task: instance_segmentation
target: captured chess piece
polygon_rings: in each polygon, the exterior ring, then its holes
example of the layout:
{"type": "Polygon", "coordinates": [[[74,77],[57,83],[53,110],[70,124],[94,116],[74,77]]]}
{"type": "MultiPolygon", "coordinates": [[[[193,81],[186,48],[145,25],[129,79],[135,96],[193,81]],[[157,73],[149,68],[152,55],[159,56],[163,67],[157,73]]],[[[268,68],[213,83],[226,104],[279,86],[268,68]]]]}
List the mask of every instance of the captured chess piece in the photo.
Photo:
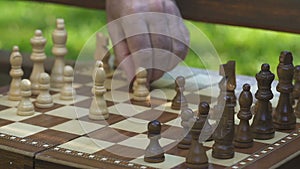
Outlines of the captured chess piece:
{"type": "Polygon", "coordinates": [[[21,79],[24,73],[21,67],[22,63],[22,57],[19,51],[19,47],[18,46],[14,46],[13,48],[13,52],[11,53],[10,58],[11,69],[9,73],[12,78],[12,80],[10,84],[10,88],[8,94],[8,99],[14,101],[20,101],[22,97],[21,96],[20,83],[21,85],[21,79]]]}
{"type": "Polygon", "coordinates": [[[35,113],[34,106],[31,101],[30,98],[32,94],[31,91],[31,82],[27,79],[23,79],[21,82],[20,88],[21,90],[21,94],[22,98],[18,105],[17,110],[17,115],[22,116],[29,116],[34,114],[35,113]]]}
{"type": "Polygon", "coordinates": [[[35,103],[36,107],[41,108],[49,108],[53,106],[53,99],[49,92],[50,86],[50,76],[46,73],[41,73],[39,79],[39,87],[40,93],[37,98],[35,103]]]}
{"type": "Polygon", "coordinates": [[[253,146],[253,138],[251,129],[249,124],[249,120],[252,118],[251,107],[251,106],[253,102],[253,98],[252,94],[250,90],[250,85],[248,84],[244,84],[243,86],[243,90],[241,93],[239,98],[240,110],[238,114],[238,117],[240,120],[239,124],[236,129],[234,141],[234,145],[235,147],[244,148],[248,148],[253,146]]]}
{"type": "Polygon", "coordinates": [[[30,76],[30,79],[32,87],[32,94],[34,95],[38,95],[39,93],[39,85],[38,80],[41,73],[45,72],[44,67],[44,60],[46,59],[46,55],[44,50],[47,40],[43,37],[42,32],[41,30],[36,30],[35,33],[34,37],[30,39],[30,42],[32,46],[32,53],[30,57],[33,63],[33,67],[32,72],[30,76]]]}
{"type": "Polygon", "coordinates": [[[145,152],[144,161],[151,163],[157,163],[162,162],[165,160],[164,151],[160,145],[159,142],[160,137],[161,139],[161,124],[159,121],[155,120],[152,121],[148,123],[148,137],[150,140],[150,142],[145,152]]]}
{"type": "Polygon", "coordinates": [[[147,106],[151,106],[150,103],[150,98],[149,91],[147,87],[147,70],[141,67],[137,69],[137,73],[135,81],[137,81],[134,83],[136,83],[134,87],[133,96],[133,100],[135,104],[147,106]]]}
{"type": "Polygon", "coordinates": [[[59,18],[59,19],[56,20],[56,29],[53,31],[52,36],[53,45],[52,52],[55,57],[54,65],[53,65],[51,73],[51,83],[50,81],[51,87],[54,91],[55,90],[59,91],[62,87],[64,83],[63,78],[65,62],[64,61],[64,57],[67,53],[68,51],[66,47],[67,37],[67,33],[65,29],[64,19],[59,18]]]}
{"type": "Polygon", "coordinates": [[[270,101],[273,97],[273,94],[271,89],[271,85],[275,77],[275,75],[270,71],[270,67],[269,64],[262,64],[260,72],[256,74],[256,78],[258,86],[258,90],[255,94],[257,101],[255,105],[255,110],[254,117],[253,121],[251,125],[253,136],[255,139],[259,139],[263,140],[270,139],[274,137],[275,131],[273,124],[272,117],[272,106],[270,106],[270,101]]]}
{"type": "Polygon", "coordinates": [[[297,118],[300,118],[300,65],[296,66],[295,65],[294,77],[295,83],[294,87],[293,94],[294,99],[297,99],[297,103],[295,109],[295,114],[297,118]]]}
{"type": "Polygon", "coordinates": [[[280,92],[280,95],[277,106],[273,114],[273,120],[274,126],[276,129],[283,130],[290,130],[295,128],[296,126],[296,118],[290,99],[290,95],[293,91],[293,86],[292,82],[294,73],[293,58],[292,53],[287,51],[283,51],[280,55],[280,59],[279,60],[280,62],[277,68],[277,72],[279,80],[279,82],[277,86],[277,91],[280,92]]]}
{"type": "Polygon", "coordinates": [[[103,63],[101,61],[97,61],[99,62],[99,67],[96,68],[93,75],[94,85],[92,91],[93,95],[94,95],[89,111],[89,118],[93,120],[101,120],[108,119],[109,117],[108,109],[107,108],[106,102],[103,96],[105,94],[106,90],[104,86],[104,82],[106,78],[106,76],[105,71],[103,67],[103,63]]]}
{"type": "Polygon", "coordinates": [[[210,108],[208,103],[204,102],[202,102],[201,104],[198,116],[191,130],[192,137],[192,141],[191,146],[186,157],[186,166],[193,169],[196,168],[207,168],[208,166],[208,158],[202,142],[206,140],[199,139],[200,135],[203,130],[205,124],[207,120],[208,114],[210,108]]]}
{"type": "Polygon", "coordinates": [[[176,94],[172,101],[171,108],[175,110],[180,110],[180,109],[182,110],[188,107],[188,104],[186,99],[183,93],[184,91],[185,82],[185,78],[181,76],[178,76],[175,81],[175,86],[176,94]]]}
{"type": "Polygon", "coordinates": [[[74,89],[73,88],[72,84],[74,79],[73,76],[74,72],[72,67],[68,65],[67,64],[64,68],[64,84],[62,88],[61,87],[60,95],[60,99],[63,100],[73,100],[75,97],[75,93],[76,93],[74,89]]]}
{"type": "Polygon", "coordinates": [[[183,109],[181,112],[181,126],[182,126],[184,130],[183,135],[184,133],[184,138],[181,140],[177,146],[178,148],[185,149],[189,149],[192,141],[192,137],[190,131],[190,130],[192,126],[189,124],[193,124],[194,118],[194,114],[192,110],[188,108],[187,109],[183,109]]]}
{"type": "Polygon", "coordinates": [[[234,137],[234,116],[235,112],[234,109],[236,105],[236,98],[234,90],[235,90],[236,86],[235,65],[235,61],[230,61],[226,64],[220,66],[220,75],[223,75],[223,78],[219,84],[222,92],[218,98],[218,103],[225,103],[225,105],[219,105],[219,108],[213,111],[223,111],[217,113],[223,113],[220,119],[217,127],[213,135],[215,143],[213,144],[212,151],[212,157],[220,159],[229,159],[234,157],[234,147],[233,143],[234,137]],[[226,92],[223,91],[226,89],[226,92]]]}

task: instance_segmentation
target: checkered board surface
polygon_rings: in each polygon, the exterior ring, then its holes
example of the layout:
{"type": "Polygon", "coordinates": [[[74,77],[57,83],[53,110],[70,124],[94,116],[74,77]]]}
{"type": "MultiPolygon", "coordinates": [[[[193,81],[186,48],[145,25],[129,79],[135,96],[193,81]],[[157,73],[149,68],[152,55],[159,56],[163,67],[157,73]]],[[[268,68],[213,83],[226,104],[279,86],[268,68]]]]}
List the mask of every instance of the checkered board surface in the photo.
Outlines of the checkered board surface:
{"type": "MultiPolygon", "coordinates": [[[[59,93],[51,91],[55,104],[51,109],[35,109],[36,113],[32,116],[16,116],[16,109],[18,102],[9,101],[6,95],[7,89],[0,98],[0,145],[8,150],[24,153],[31,152],[35,159],[37,159],[36,165],[40,166],[39,162],[44,161],[74,167],[87,168],[91,167],[100,168],[185,168],[185,157],[187,150],[179,150],[176,146],[182,137],[180,111],[170,109],[172,99],[175,95],[174,84],[175,75],[179,74],[186,77],[186,89],[184,93],[189,103],[189,108],[196,112],[200,100],[209,102],[212,108],[216,103],[216,98],[218,94],[218,83],[220,79],[215,72],[215,77],[207,77],[206,71],[198,70],[186,71],[184,67],[178,67],[152,86],[151,97],[151,107],[137,105],[132,102],[132,93],[128,92],[127,84],[120,73],[115,73],[116,80],[107,79],[105,85],[108,90],[104,96],[106,100],[110,117],[105,121],[93,121],[88,118],[89,109],[92,99],[91,89],[93,83],[89,71],[76,72],[73,86],[76,90],[76,98],[71,101],[63,101],[59,99],[59,93]],[[165,161],[161,163],[147,163],[143,161],[144,151],[149,142],[147,135],[147,123],[157,118],[162,124],[162,137],[159,142],[165,151],[165,161]]],[[[270,140],[255,140],[253,147],[248,149],[235,149],[235,155],[234,159],[222,160],[216,159],[211,156],[213,141],[204,143],[209,160],[210,168],[216,168],[271,167],[295,153],[287,151],[299,147],[299,123],[296,130],[276,132],[274,138],[270,140]],[[278,157],[280,152],[282,156],[278,157]]],[[[252,87],[253,94],[256,90],[256,82],[254,78],[238,76],[236,93],[238,97],[242,84],[249,83],[252,87]]],[[[274,91],[273,107],[276,106],[278,94],[274,91]]],[[[33,96],[31,101],[36,102],[33,96]]],[[[239,121],[236,116],[236,125],[239,121]]],[[[275,90],[276,83],[272,86],[275,90]]],[[[237,112],[240,107],[236,106],[237,112]]]]}

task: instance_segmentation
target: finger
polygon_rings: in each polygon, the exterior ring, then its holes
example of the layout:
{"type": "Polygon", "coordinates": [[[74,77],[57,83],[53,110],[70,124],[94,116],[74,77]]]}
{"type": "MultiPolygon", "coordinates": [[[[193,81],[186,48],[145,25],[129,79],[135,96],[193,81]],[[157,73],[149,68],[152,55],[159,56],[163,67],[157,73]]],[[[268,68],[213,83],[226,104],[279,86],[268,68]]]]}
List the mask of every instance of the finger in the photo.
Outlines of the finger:
{"type": "Polygon", "coordinates": [[[168,19],[168,24],[170,32],[171,37],[173,37],[172,42],[172,53],[174,54],[170,62],[169,66],[169,70],[173,69],[174,67],[186,57],[189,47],[189,33],[185,26],[181,17],[178,9],[173,1],[166,1],[165,10],[168,13],[175,16],[169,16],[168,19]],[[174,27],[178,28],[179,29],[174,29],[174,27]]]}
{"type": "MultiPolygon", "coordinates": [[[[151,48],[152,48],[150,39],[148,27],[144,17],[144,14],[133,14],[135,15],[130,15],[123,18],[122,19],[122,28],[124,32],[125,35],[128,48],[131,54],[131,58],[134,64],[133,68],[136,70],[139,67],[143,67],[147,69],[147,68],[152,67],[152,60],[153,54],[151,48]]],[[[148,77],[150,78],[146,78],[149,80],[152,75],[152,73],[148,71],[148,77]]]]}
{"type": "Polygon", "coordinates": [[[108,29],[110,36],[112,40],[112,44],[115,54],[115,56],[122,69],[126,72],[128,80],[131,81],[135,74],[134,64],[130,57],[130,51],[128,47],[128,45],[126,41],[125,35],[120,25],[120,20],[116,20],[112,21],[112,20],[109,16],[108,18],[107,18],[109,22],[108,26],[108,29]]]}

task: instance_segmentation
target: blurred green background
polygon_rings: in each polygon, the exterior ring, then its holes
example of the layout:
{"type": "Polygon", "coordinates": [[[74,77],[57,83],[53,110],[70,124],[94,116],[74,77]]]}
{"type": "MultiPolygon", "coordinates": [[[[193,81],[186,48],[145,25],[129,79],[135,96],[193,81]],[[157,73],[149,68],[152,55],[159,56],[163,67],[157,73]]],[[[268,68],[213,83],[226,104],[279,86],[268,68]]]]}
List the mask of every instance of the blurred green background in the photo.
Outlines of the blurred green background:
{"type": "MultiPolygon", "coordinates": [[[[41,29],[48,42],[46,48],[46,54],[50,57],[52,44],[51,34],[55,27],[56,18],[60,17],[65,19],[66,27],[69,35],[67,45],[69,52],[66,58],[71,59],[76,59],[85,42],[100,28],[106,24],[106,16],[105,11],[85,9],[81,8],[52,4],[32,2],[0,1],[0,8],[1,13],[0,18],[0,49],[10,51],[13,45],[19,45],[21,52],[31,53],[31,48],[29,40],[33,35],[35,29],[41,29]]],[[[294,56],[294,65],[300,64],[300,35],[286,33],[239,27],[210,24],[198,22],[192,22],[208,37],[216,49],[222,62],[226,62],[229,60],[235,60],[237,63],[237,73],[247,75],[253,76],[259,71],[261,63],[269,63],[274,73],[278,62],[278,57],[281,50],[288,50],[293,52],[294,56]]],[[[202,67],[199,63],[194,61],[199,58],[191,52],[190,52],[185,61],[186,64],[193,67],[202,67]]]]}

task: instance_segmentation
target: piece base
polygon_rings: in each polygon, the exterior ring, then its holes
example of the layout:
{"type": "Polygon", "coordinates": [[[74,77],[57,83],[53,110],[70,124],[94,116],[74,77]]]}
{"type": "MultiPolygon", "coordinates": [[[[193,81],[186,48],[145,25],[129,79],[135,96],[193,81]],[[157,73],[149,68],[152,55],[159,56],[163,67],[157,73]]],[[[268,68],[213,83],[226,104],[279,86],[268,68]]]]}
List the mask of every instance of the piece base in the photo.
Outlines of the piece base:
{"type": "Polygon", "coordinates": [[[274,138],[275,134],[275,132],[269,133],[261,133],[253,132],[253,138],[260,140],[266,140],[274,138]]]}
{"type": "Polygon", "coordinates": [[[17,111],[17,115],[22,116],[29,116],[34,115],[35,111],[33,110],[34,111],[23,112],[17,111]]]}
{"type": "Polygon", "coordinates": [[[51,108],[54,104],[55,103],[41,104],[36,102],[35,105],[37,108],[51,108]]]}
{"type": "Polygon", "coordinates": [[[88,118],[89,116],[89,119],[94,120],[107,120],[109,118],[109,114],[105,115],[101,115],[89,114],[88,118]]]}
{"type": "Polygon", "coordinates": [[[144,157],[144,161],[146,162],[153,163],[159,163],[164,161],[165,159],[164,155],[163,157],[144,157]]]}
{"type": "Polygon", "coordinates": [[[230,159],[234,157],[234,152],[228,153],[224,154],[226,153],[220,154],[218,154],[213,151],[212,152],[212,157],[219,159],[230,159]]]}
{"type": "Polygon", "coordinates": [[[278,130],[292,130],[296,128],[296,120],[294,123],[282,124],[277,123],[273,122],[274,126],[275,129],[278,130]]]}

